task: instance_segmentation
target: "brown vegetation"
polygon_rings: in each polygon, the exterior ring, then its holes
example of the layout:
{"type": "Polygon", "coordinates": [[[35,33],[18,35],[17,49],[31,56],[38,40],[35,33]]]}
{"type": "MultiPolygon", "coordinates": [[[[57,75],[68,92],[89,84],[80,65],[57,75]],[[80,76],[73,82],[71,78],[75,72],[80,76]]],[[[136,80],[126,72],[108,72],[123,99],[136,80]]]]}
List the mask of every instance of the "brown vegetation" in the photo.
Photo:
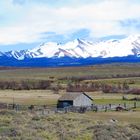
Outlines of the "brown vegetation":
{"type": "Polygon", "coordinates": [[[137,114],[135,113],[130,116],[130,114],[129,113],[124,115],[121,113],[117,113],[118,115],[111,113],[95,113],[91,112],[91,114],[86,114],[72,113],[52,115],[47,116],[43,115],[38,115],[33,113],[25,112],[17,112],[13,111],[1,110],[0,113],[0,139],[5,140],[28,140],[26,139],[35,140],[126,140],[135,140],[140,139],[140,127],[139,123],[135,123],[133,122],[138,121],[138,117],[136,118],[137,114]],[[133,121],[128,123],[124,123],[128,118],[130,119],[128,120],[137,119],[133,121]],[[116,117],[118,117],[116,123],[112,122],[112,116],[116,121],[116,117]],[[120,121],[123,119],[125,121],[120,121]]]}
{"type": "Polygon", "coordinates": [[[105,93],[127,93],[125,92],[129,90],[129,85],[125,82],[121,84],[122,83],[118,83],[118,85],[111,85],[101,82],[89,82],[80,84],[80,83],[77,82],[73,84],[68,84],[67,89],[68,92],[78,92],[76,91],[80,92],[84,91],[86,92],[99,91],[103,91],[105,93]]]}
{"type": "Polygon", "coordinates": [[[19,90],[23,90],[38,89],[50,89],[51,82],[48,80],[31,81],[29,80],[23,81],[24,80],[20,81],[0,81],[0,89],[3,90],[8,89],[19,90]]]}

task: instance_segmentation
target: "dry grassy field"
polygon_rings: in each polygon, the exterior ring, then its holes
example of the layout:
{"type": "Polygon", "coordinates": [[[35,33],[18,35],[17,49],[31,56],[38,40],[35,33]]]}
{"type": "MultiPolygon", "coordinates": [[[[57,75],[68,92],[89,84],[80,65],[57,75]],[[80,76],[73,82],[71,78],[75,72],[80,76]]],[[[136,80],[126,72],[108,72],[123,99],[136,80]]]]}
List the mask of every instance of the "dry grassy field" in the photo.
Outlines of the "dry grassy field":
{"type": "Polygon", "coordinates": [[[139,117],[140,113],[138,112],[102,112],[98,113],[90,112],[83,114],[76,113],[58,114],[46,116],[42,116],[27,112],[17,112],[4,110],[0,110],[0,139],[5,140],[60,140],[119,140],[134,140],[139,140],[140,136],[140,119],[139,117]],[[112,122],[112,118],[113,119],[117,122],[112,122]]]}
{"type": "MultiPolygon", "coordinates": [[[[54,84],[59,83],[64,87],[65,87],[67,81],[63,80],[60,81],[59,78],[77,76],[77,77],[84,76],[103,76],[105,75],[109,77],[113,75],[122,74],[140,74],[140,64],[129,64],[125,63],[127,64],[113,64],[99,65],[83,67],[75,67],[55,68],[33,68],[35,69],[29,68],[1,68],[0,71],[0,81],[11,81],[32,80],[36,81],[37,80],[46,80],[50,78],[52,76],[54,80],[54,84]]],[[[10,103],[14,102],[22,104],[56,104],[57,100],[65,91],[59,91],[59,95],[57,94],[53,94],[51,90],[20,90],[0,90],[0,102],[5,102],[10,103]]],[[[111,103],[115,102],[117,103],[121,102],[122,96],[124,95],[120,94],[103,94],[99,92],[93,92],[95,93],[90,92],[92,93],[88,93],[95,101],[97,103],[107,103],[111,102],[111,103]]],[[[116,84],[119,82],[131,81],[135,81],[135,83],[128,86],[133,87],[140,87],[140,77],[130,77],[126,78],[120,78],[100,79],[94,79],[89,81],[100,82],[110,84],[116,84]]],[[[89,80],[85,80],[81,82],[86,82],[89,80]]]]}
{"type": "Polygon", "coordinates": [[[49,105],[56,104],[57,100],[61,95],[57,94],[53,94],[51,91],[47,90],[28,90],[30,91],[26,90],[17,91],[9,90],[0,90],[0,102],[7,103],[13,103],[13,99],[14,101],[14,103],[28,105],[34,104],[35,105],[42,105],[47,104],[49,105]]]}
{"type": "MultiPolygon", "coordinates": [[[[0,109],[0,139],[5,140],[140,140],[140,108],[138,108],[127,111],[118,112],[112,111],[102,112],[94,112],[90,111],[83,114],[77,113],[60,113],[48,115],[40,115],[35,112],[24,111],[4,110],[0,109]],[[115,119],[115,122],[111,121],[115,119]]],[[[137,77],[111,78],[112,76],[117,74],[126,75],[132,74],[136,75],[140,75],[140,64],[112,64],[110,65],[103,65],[82,67],[56,68],[21,68],[23,69],[16,68],[12,68],[5,69],[1,68],[0,73],[0,81],[12,81],[31,80],[35,81],[40,80],[44,80],[53,79],[54,81],[53,85],[58,84],[58,82],[61,86],[65,87],[68,81],[64,80],[60,80],[60,78],[66,77],[70,77],[77,76],[75,77],[88,76],[98,76],[102,78],[100,79],[90,79],[90,82],[103,82],[109,84],[116,85],[120,82],[129,82],[134,81],[134,83],[129,85],[131,87],[135,87],[140,88],[140,77],[136,76],[137,77]],[[103,76],[107,77],[106,79],[102,79],[103,76]]],[[[0,90],[0,103],[12,103],[24,105],[45,105],[52,106],[56,105],[58,98],[66,92],[65,88],[64,90],[59,90],[59,94],[54,94],[53,90],[45,90],[0,90]]],[[[134,95],[128,94],[128,95],[120,93],[115,94],[109,93],[104,93],[100,91],[94,92],[85,92],[94,99],[93,103],[98,105],[117,104],[122,104],[133,105],[135,101],[125,101],[121,99],[125,95],[129,99],[137,97],[140,98],[140,95],[134,95]]],[[[84,80],[81,82],[89,82],[88,80],[84,80]]],[[[140,101],[137,101],[137,105],[140,105],[140,101]]]]}
{"type": "Polygon", "coordinates": [[[0,73],[0,80],[15,80],[32,79],[36,80],[39,79],[43,79],[45,80],[49,78],[50,77],[60,78],[62,77],[83,76],[107,76],[109,77],[113,75],[122,74],[120,75],[127,74],[140,74],[140,63],[134,64],[117,64],[117,63],[115,64],[97,65],[93,66],[79,67],[74,67],[56,68],[12,68],[6,69],[8,68],[1,68],[0,73]]]}
{"type": "MultiPolygon", "coordinates": [[[[62,90],[61,89],[60,94],[52,94],[54,93],[50,90],[14,90],[16,91],[10,90],[0,90],[0,102],[7,103],[13,103],[13,101],[17,104],[29,105],[33,104],[34,105],[47,105],[51,106],[52,105],[56,105],[57,103],[58,98],[62,96],[62,95],[67,92],[62,90]]],[[[88,95],[94,99],[94,102],[92,103],[99,104],[124,104],[122,103],[132,104],[135,102],[133,101],[123,101],[122,98],[123,94],[107,94],[99,92],[87,92],[88,95]]],[[[140,95],[127,95],[127,98],[131,98],[129,99],[136,97],[140,97],[140,95]]],[[[139,102],[138,104],[140,104],[139,102]]]]}

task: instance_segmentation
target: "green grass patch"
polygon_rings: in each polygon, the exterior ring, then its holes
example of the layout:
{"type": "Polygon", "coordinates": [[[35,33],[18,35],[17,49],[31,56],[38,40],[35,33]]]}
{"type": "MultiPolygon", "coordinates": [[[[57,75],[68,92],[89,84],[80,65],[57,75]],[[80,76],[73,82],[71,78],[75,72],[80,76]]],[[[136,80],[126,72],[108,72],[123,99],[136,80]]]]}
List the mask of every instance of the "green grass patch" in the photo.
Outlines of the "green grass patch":
{"type": "MultiPolygon", "coordinates": [[[[126,105],[133,105],[135,101],[128,101],[120,99],[95,99],[94,102],[96,104],[102,104],[100,105],[105,104],[122,104],[126,103],[126,105]]],[[[140,105],[140,102],[137,102],[138,105],[140,105]]]]}

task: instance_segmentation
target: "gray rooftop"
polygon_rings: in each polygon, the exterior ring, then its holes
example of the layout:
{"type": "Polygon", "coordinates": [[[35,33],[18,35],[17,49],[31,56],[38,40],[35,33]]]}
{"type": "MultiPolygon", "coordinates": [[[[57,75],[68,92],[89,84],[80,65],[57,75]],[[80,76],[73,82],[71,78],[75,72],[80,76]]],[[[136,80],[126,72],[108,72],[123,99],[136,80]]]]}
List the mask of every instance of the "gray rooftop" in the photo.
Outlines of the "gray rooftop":
{"type": "Polygon", "coordinates": [[[75,99],[82,94],[83,94],[92,100],[94,100],[86,94],[81,92],[69,92],[63,95],[59,98],[59,101],[70,100],[74,100],[75,99]]]}

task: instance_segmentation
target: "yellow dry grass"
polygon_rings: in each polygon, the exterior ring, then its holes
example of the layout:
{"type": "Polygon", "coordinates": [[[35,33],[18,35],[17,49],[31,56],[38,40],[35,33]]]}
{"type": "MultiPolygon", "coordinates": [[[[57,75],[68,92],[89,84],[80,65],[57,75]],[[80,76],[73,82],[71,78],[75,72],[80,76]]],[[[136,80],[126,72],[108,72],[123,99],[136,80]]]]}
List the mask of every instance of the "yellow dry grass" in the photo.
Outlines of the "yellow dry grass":
{"type": "MultiPolygon", "coordinates": [[[[62,95],[66,92],[62,90],[58,93],[60,94],[52,94],[54,93],[50,90],[13,90],[0,90],[0,102],[7,103],[13,103],[13,102],[18,104],[31,105],[31,104],[38,105],[56,105],[58,98],[62,96],[62,95]]],[[[122,98],[123,94],[105,94],[101,92],[89,92],[88,95],[93,98],[95,103],[102,104],[108,104],[113,102],[114,103],[123,103],[122,100],[122,98]]],[[[134,95],[127,95],[127,98],[132,98],[137,97],[134,95]]],[[[127,103],[129,103],[128,101],[127,103]]]]}
{"type": "Polygon", "coordinates": [[[17,91],[9,90],[0,90],[0,102],[8,103],[12,103],[15,102],[13,103],[24,104],[33,104],[37,105],[50,104],[56,104],[57,99],[62,95],[56,94],[52,94],[52,92],[48,90],[28,90],[30,91],[26,90],[17,91]]]}
{"type": "Polygon", "coordinates": [[[122,124],[122,123],[126,124],[131,123],[135,123],[140,124],[140,111],[134,112],[136,111],[132,112],[134,111],[124,111],[120,112],[88,112],[86,113],[86,117],[94,120],[97,121],[109,122],[111,119],[114,119],[118,121],[118,123],[122,124]]]}

